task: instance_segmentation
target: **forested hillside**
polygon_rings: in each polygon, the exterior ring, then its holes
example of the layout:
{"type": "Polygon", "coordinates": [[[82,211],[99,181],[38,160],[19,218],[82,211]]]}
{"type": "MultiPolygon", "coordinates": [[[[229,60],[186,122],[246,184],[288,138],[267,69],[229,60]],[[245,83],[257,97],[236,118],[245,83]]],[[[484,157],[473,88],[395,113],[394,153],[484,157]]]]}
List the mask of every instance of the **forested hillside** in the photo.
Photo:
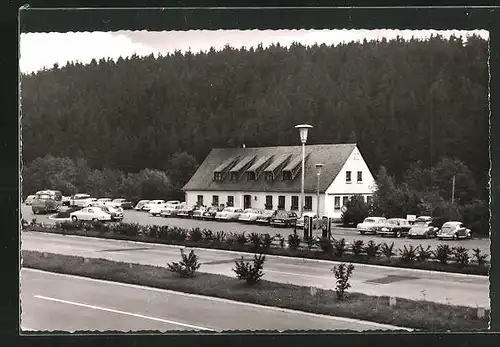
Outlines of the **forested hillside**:
{"type": "Polygon", "coordinates": [[[58,157],[84,158],[93,169],[119,169],[125,172],[138,172],[145,168],[169,171],[169,159],[174,153],[188,152],[200,163],[213,147],[241,146],[298,145],[299,141],[294,125],[307,122],[314,126],[309,138],[311,144],[355,141],[375,174],[382,165],[400,181],[405,171],[419,160],[424,168],[446,157],[463,161],[472,172],[479,186],[486,187],[489,164],[488,153],[488,42],[478,37],[469,38],[466,45],[461,39],[435,37],[427,41],[408,41],[398,40],[309,47],[294,45],[289,48],[277,46],[244,50],[226,47],[223,51],[183,55],[179,53],[162,57],[133,57],[126,59],[93,61],[90,65],[70,64],[22,77],[22,97],[23,159],[25,163],[48,154],[58,157]]]}

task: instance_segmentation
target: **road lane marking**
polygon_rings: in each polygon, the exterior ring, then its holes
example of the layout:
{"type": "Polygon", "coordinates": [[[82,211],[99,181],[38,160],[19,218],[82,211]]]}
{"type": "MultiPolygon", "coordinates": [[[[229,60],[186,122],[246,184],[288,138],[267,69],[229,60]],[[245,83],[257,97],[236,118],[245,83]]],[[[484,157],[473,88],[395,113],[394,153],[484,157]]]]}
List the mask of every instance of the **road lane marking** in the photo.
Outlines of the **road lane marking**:
{"type": "Polygon", "coordinates": [[[137,289],[182,296],[236,305],[251,307],[259,309],[276,311],[280,312],[303,315],[319,318],[328,319],[338,321],[372,326],[375,329],[396,329],[410,331],[414,331],[414,329],[362,320],[350,318],[327,315],[319,314],[273,306],[267,306],[221,298],[203,295],[186,293],[165,289],[144,286],[133,284],[96,279],[86,277],[50,272],[36,269],[26,268],[22,268],[22,271],[41,273],[47,275],[51,275],[100,283],[137,289]]]}
{"type": "Polygon", "coordinates": [[[39,295],[34,295],[35,298],[37,298],[66,304],[98,310],[103,311],[125,315],[150,320],[171,324],[185,327],[199,330],[212,331],[216,331],[209,328],[188,324],[170,320],[133,313],[119,310],[111,309],[103,307],[91,305],[70,301],[63,300],[39,295]]]}
{"type": "MultiPolygon", "coordinates": [[[[56,238],[73,238],[81,240],[90,239],[97,240],[100,242],[107,241],[113,243],[124,242],[145,245],[152,245],[163,248],[180,249],[188,249],[211,252],[216,252],[232,254],[236,254],[240,256],[248,255],[254,257],[254,253],[243,252],[224,250],[207,248],[191,247],[175,245],[170,245],[164,244],[125,240],[104,239],[95,237],[72,235],[65,235],[63,236],[59,234],[39,232],[25,232],[29,235],[39,234],[52,236],[56,238]]],[[[376,265],[369,264],[355,263],[357,267],[373,268],[382,270],[404,272],[424,273],[437,276],[461,277],[470,278],[475,278],[489,281],[489,276],[466,274],[416,269],[396,267],[376,265]]],[[[265,258],[274,259],[281,259],[291,261],[300,261],[312,263],[324,263],[332,265],[338,265],[342,262],[319,259],[313,259],[275,255],[271,255],[267,254],[265,258]]]]}

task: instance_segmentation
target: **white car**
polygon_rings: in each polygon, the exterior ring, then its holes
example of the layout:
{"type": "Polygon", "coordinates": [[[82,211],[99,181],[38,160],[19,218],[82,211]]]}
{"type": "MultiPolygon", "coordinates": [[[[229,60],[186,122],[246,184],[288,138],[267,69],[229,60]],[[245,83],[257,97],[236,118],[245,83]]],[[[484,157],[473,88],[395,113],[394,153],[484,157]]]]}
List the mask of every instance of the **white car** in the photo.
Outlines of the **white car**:
{"type": "Polygon", "coordinates": [[[101,204],[100,205],[96,205],[92,207],[98,208],[111,215],[111,219],[112,221],[116,221],[123,220],[123,209],[120,207],[116,207],[111,205],[107,205],[101,204]]]}
{"type": "Polygon", "coordinates": [[[226,207],[221,211],[216,213],[215,218],[217,220],[223,220],[228,221],[232,220],[233,221],[237,221],[239,217],[243,212],[243,210],[239,208],[231,207],[226,207]]]}
{"type": "Polygon", "coordinates": [[[86,206],[88,202],[87,199],[91,198],[89,194],[76,194],[72,196],[70,200],[70,206],[80,207],[84,207],[86,206]]]}
{"type": "Polygon", "coordinates": [[[454,221],[451,221],[444,223],[440,230],[437,232],[436,236],[439,240],[446,239],[451,239],[455,240],[460,239],[468,239],[472,238],[471,230],[466,227],[462,222],[454,221]]]}
{"type": "Polygon", "coordinates": [[[165,204],[165,206],[161,209],[160,214],[163,217],[169,217],[176,216],[179,211],[185,206],[181,204],[165,204]]]}
{"type": "Polygon", "coordinates": [[[241,222],[249,223],[250,222],[254,222],[256,221],[258,217],[262,215],[262,211],[257,209],[249,208],[247,209],[245,209],[242,214],[239,215],[238,220],[241,222]]]}
{"type": "Polygon", "coordinates": [[[30,205],[31,205],[33,200],[35,199],[35,195],[30,195],[25,199],[24,203],[29,206],[30,205]]]}
{"type": "Polygon", "coordinates": [[[87,198],[86,200],[85,198],[82,204],[82,207],[90,207],[100,203],[97,202],[97,198],[87,198]]]}
{"type": "Polygon", "coordinates": [[[161,203],[163,204],[154,204],[150,206],[149,207],[149,214],[152,216],[159,216],[162,211],[167,207],[167,204],[165,203],[161,203]]]}
{"type": "Polygon", "coordinates": [[[145,205],[151,201],[149,200],[140,200],[136,205],[134,208],[134,209],[139,211],[142,210],[145,205]]]}
{"type": "Polygon", "coordinates": [[[97,202],[104,205],[113,201],[112,200],[111,198],[100,198],[96,200],[98,201],[97,202]]]}
{"type": "Polygon", "coordinates": [[[86,207],[81,210],[70,213],[70,217],[72,221],[82,220],[83,221],[111,221],[112,218],[111,215],[105,212],[100,208],[96,207],[86,207]]]}
{"type": "Polygon", "coordinates": [[[376,227],[381,223],[387,220],[386,219],[385,217],[366,217],[362,223],[357,224],[356,228],[359,233],[363,235],[366,233],[376,234],[376,227]]]}
{"type": "Polygon", "coordinates": [[[163,200],[151,200],[150,202],[144,205],[142,209],[146,211],[148,211],[155,205],[165,204],[165,201],[163,200]]]}

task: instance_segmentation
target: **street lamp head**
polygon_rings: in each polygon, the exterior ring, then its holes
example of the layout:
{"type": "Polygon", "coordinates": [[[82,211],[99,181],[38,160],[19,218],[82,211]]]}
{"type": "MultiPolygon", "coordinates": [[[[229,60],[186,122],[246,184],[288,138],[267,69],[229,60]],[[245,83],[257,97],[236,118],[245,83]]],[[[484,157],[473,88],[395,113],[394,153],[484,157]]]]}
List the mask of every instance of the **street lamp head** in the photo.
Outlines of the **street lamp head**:
{"type": "Polygon", "coordinates": [[[307,142],[308,130],[313,127],[313,126],[306,124],[302,124],[294,126],[296,127],[294,128],[299,129],[301,143],[304,144],[307,142]]]}
{"type": "Polygon", "coordinates": [[[318,163],[316,164],[315,165],[317,171],[317,175],[320,176],[321,174],[322,166],[323,168],[324,164],[318,163]]]}

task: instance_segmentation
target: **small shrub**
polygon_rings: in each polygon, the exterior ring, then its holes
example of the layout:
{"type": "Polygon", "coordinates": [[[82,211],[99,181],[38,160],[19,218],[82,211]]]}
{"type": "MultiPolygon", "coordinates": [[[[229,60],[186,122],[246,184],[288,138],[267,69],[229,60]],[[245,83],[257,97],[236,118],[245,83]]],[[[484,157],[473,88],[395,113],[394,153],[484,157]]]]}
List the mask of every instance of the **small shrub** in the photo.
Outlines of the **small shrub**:
{"type": "Polygon", "coordinates": [[[388,259],[389,259],[395,255],[394,248],[394,242],[391,243],[391,245],[388,245],[388,244],[384,242],[381,246],[381,253],[388,259]]]}
{"type": "Polygon", "coordinates": [[[172,238],[171,228],[169,226],[163,225],[165,226],[161,226],[158,232],[158,238],[162,239],[163,240],[170,241],[174,238],[172,238]]]}
{"type": "Polygon", "coordinates": [[[266,249],[266,250],[270,248],[272,244],[273,238],[269,235],[271,234],[266,233],[266,234],[261,235],[261,243],[264,249],[266,249]]]}
{"type": "Polygon", "coordinates": [[[252,249],[254,249],[255,250],[259,248],[261,243],[261,238],[259,234],[254,232],[252,232],[249,236],[249,240],[252,245],[252,249]]]}
{"type": "Polygon", "coordinates": [[[119,234],[131,237],[135,237],[138,236],[140,228],[141,228],[139,224],[135,223],[118,223],[115,225],[114,232],[115,232],[119,234]]]}
{"type": "Polygon", "coordinates": [[[238,237],[238,234],[233,232],[230,232],[228,235],[226,240],[227,244],[231,245],[235,244],[238,237]]]}
{"type": "Polygon", "coordinates": [[[368,258],[378,257],[380,250],[380,244],[376,244],[374,241],[370,240],[367,245],[365,249],[365,252],[368,258]]]}
{"type": "Polygon", "coordinates": [[[455,256],[455,260],[457,264],[461,267],[462,267],[468,264],[470,260],[470,257],[467,249],[461,246],[453,248],[453,255],[455,256]]]}
{"type": "Polygon", "coordinates": [[[110,230],[108,224],[104,223],[100,221],[94,221],[90,223],[91,225],[91,229],[99,232],[100,233],[105,233],[110,230]]]}
{"type": "Polygon", "coordinates": [[[94,222],[88,222],[87,224],[87,222],[83,224],[83,228],[86,232],[87,231],[93,230],[93,225],[92,223],[94,222]]]}
{"type": "Polygon", "coordinates": [[[37,225],[37,219],[36,218],[32,218],[31,224],[33,225],[37,225]]]}
{"type": "Polygon", "coordinates": [[[189,239],[194,242],[198,242],[202,240],[203,238],[203,234],[200,228],[196,227],[189,230],[189,239]]]}
{"type": "Polygon", "coordinates": [[[410,245],[408,249],[406,245],[405,244],[403,249],[399,249],[399,252],[401,256],[401,259],[402,261],[407,263],[414,262],[417,256],[417,252],[416,254],[417,249],[412,245],[410,245]]]}
{"type": "Polygon", "coordinates": [[[275,238],[278,239],[279,243],[281,248],[284,248],[285,244],[285,239],[281,234],[277,234],[276,233],[275,238]]]}
{"type": "Polygon", "coordinates": [[[364,248],[364,241],[362,240],[355,240],[352,245],[352,252],[354,256],[358,257],[362,255],[364,248]]]}
{"type": "Polygon", "coordinates": [[[347,249],[346,244],[346,242],[344,238],[343,238],[339,240],[335,240],[333,244],[335,249],[335,255],[338,257],[342,257],[345,253],[347,249]]]}
{"type": "Polygon", "coordinates": [[[68,221],[64,221],[62,222],[58,222],[56,223],[57,227],[58,227],[64,231],[74,230],[78,230],[79,229],[79,225],[77,225],[77,222],[68,221]]]}
{"type": "Polygon", "coordinates": [[[187,239],[188,235],[188,234],[186,230],[182,228],[174,227],[173,229],[172,227],[171,234],[172,240],[176,241],[183,242],[187,239]]]}
{"type": "Polygon", "coordinates": [[[212,231],[208,229],[204,229],[203,232],[203,239],[206,241],[212,241],[216,238],[215,237],[212,231]]]}
{"type": "Polygon", "coordinates": [[[337,285],[335,289],[336,291],[337,299],[341,301],[345,299],[346,294],[346,290],[351,287],[349,280],[355,267],[351,264],[347,265],[344,263],[342,263],[337,266],[335,266],[332,270],[335,276],[337,285]]]}
{"type": "Polygon", "coordinates": [[[475,259],[478,265],[479,266],[483,266],[486,264],[486,260],[488,256],[487,254],[481,254],[481,250],[478,248],[474,249],[473,250],[473,256],[475,259]]]}
{"type": "Polygon", "coordinates": [[[183,249],[181,249],[181,260],[179,263],[175,262],[167,264],[169,270],[178,274],[183,278],[194,277],[196,272],[201,265],[198,261],[198,257],[197,257],[192,249],[187,257],[183,249]]]}
{"type": "Polygon", "coordinates": [[[295,233],[289,235],[288,240],[289,248],[293,250],[297,250],[299,247],[301,242],[300,238],[297,233],[293,232],[295,233]]]}
{"type": "Polygon", "coordinates": [[[253,285],[257,283],[264,274],[263,271],[263,266],[265,259],[265,255],[261,254],[259,256],[255,255],[253,260],[253,264],[244,261],[243,257],[239,260],[235,260],[235,268],[232,269],[236,274],[238,279],[243,280],[249,285],[253,285]]]}
{"type": "Polygon", "coordinates": [[[223,231],[217,231],[214,238],[216,242],[222,243],[226,241],[227,236],[225,232],[223,231]]]}
{"type": "Polygon", "coordinates": [[[149,225],[147,229],[147,236],[151,238],[157,239],[159,236],[161,228],[159,225],[149,225]]]}
{"type": "Polygon", "coordinates": [[[307,245],[309,250],[311,250],[314,244],[314,240],[313,237],[311,237],[307,236],[309,237],[304,237],[304,241],[307,245]]]}
{"type": "Polygon", "coordinates": [[[236,243],[242,246],[247,242],[247,237],[245,233],[245,232],[241,233],[237,233],[236,236],[236,243]]]}
{"type": "Polygon", "coordinates": [[[417,261],[421,262],[425,262],[426,261],[432,257],[432,251],[430,250],[431,246],[427,246],[427,248],[425,249],[423,249],[422,245],[419,245],[417,252],[417,256],[416,257],[417,261]]]}
{"type": "Polygon", "coordinates": [[[447,264],[453,252],[449,245],[438,245],[436,251],[432,253],[436,259],[442,264],[447,264]]]}
{"type": "Polygon", "coordinates": [[[322,251],[326,254],[332,254],[334,249],[334,247],[331,240],[328,238],[323,238],[319,241],[319,245],[322,251]]]}

